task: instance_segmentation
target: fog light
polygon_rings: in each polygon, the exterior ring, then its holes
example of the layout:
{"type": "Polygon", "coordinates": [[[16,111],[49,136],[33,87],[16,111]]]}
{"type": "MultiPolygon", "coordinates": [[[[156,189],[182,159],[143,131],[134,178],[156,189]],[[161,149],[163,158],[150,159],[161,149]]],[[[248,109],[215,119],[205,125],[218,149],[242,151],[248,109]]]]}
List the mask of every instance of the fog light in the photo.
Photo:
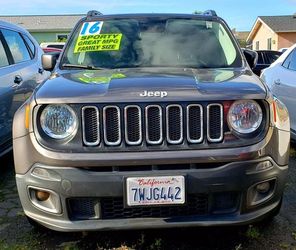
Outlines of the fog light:
{"type": "Polygon", "coordinates": [[[45,191],[43,191],[37,190],[36,193],[36,197],[38,201],[45,201],[50,197],[50,193],[49,193],[45,191]]]}
{"type": "Polygon", "coordinates": [[[262,194],[267,193],[270,189],[270,183],[268,182],[263,182],[265,183],[261,183],[256,186],[256,190],[260,193],[262,194]]]}
{"type": "Polygon", "coordinates": [[[276,179],[274,178],[275,179],[266,180],[262,182],[257,183],[253,185],[248,189],[247,196],[247,203],[249,207],[254,206],[255,206],[264,202],[271,198],[274,194],[276,186],[276,179]]]}
{"type": "Polygon", "coordinates": [[[28,188],[28,193],[30,200],[34,206],[46,212],[57,214],[60,214],[62,211],[62,207],[60,198],[58,194],[52,190],[47,189],[38,187],[34,187],[30,186],[28,188]]]}

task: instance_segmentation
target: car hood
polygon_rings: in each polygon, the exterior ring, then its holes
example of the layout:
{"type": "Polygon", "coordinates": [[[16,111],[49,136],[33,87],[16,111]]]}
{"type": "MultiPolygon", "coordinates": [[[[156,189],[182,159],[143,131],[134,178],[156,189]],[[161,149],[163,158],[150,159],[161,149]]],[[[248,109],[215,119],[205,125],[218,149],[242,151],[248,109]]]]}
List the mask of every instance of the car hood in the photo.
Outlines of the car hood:
{"type": "Polygon", "coordinates": [[[258,77],[248,70],[214,69],[183,69],[161,68],[132,68],[134,69],[106,70],[75,70],[58,72],[52,75],[51,78],[41,85],[35,94],[35,99],[38,104],[47,103],[84,103],[147,102],[174,101],[197,101],[249,99],[264,99],[266,95],[266,91],[265,87],[258,77]],[[168,93],[162,96],[142,96],[147,91],[155,92],[158,91],[168,93]]]}

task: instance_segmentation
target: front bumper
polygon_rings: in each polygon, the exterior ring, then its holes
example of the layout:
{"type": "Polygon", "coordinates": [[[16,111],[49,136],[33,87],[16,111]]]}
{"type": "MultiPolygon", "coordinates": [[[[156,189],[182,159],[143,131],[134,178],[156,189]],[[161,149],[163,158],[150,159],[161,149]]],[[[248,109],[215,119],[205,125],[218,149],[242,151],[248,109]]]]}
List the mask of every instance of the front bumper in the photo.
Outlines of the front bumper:
{"type": "Polygon", "coordinates": [[[247,224],[261,219],[274,209],[280,202],[284,188],[288,165],[280,166],[270,157],[263,157],[255,160],[241,161],[225,164],[218,167],[201,169],[172,170],[108,172],[104,172],[92,171],[81,168],[50,166],[42,164],[36,164],[25,174],[17,174],[16,179],[21,202],[26,215],[47,227],[59,231],[76,231],[122,229],[159,228],[169,227],[235,225],[247,224]],[[207,197],[207,211],[202,214],[172,217],[109,219],[100,218],[85,220],[75,220],[71,219],[68,200],[74,198],[106,198],[119,197],[123,198],[125,194],[124,182],[126,177],[147,176],[164,176],[167,175],[184,175],[186,178],[186,195],[202,194],[207,197]],[[28,186],[50,190],[59,195],[61,209],[61,213],[57,214],[46,212],[34,205],[31,201],[28,194],[28,186]],[[248,190],[256,184],[267,180],[273,180],[275,184],[272,194],[262,202],[250,208],[248,190]],[[54,180],[47,180],[31,174],[35,167],[52,170],[59,177],[54,180]],[[219,205],[216,200],[219,194],[230,194],[234,194],[233,204],[226,209],[223,206],[223,195],[218,201],[219,205]],[[270,162],[272,166],[266,169],[258,169],[258,165],[263,163],[270,162]]]}

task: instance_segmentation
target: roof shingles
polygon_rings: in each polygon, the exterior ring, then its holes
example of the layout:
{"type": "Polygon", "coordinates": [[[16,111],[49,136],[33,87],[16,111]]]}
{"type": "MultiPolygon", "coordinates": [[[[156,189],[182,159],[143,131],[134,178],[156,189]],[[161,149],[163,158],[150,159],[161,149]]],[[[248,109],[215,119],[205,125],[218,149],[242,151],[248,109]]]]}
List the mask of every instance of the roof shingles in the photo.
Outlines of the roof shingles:
{"type": "Polygon", "coordinates": [[[295,32],[296,30],[296,16],[294,15],[287,15],[283,16],[259,16],[259,18],[275,32],[295,32]]]}
{"type": "Polygon", "coordinates": [[[85,16],[86,15],[30,15],[26,16],[0,16],[0,20],[1,20],[15,24],[21,26],[31,32],[43,31],[68,31],[72,30],[74,26],[81,18],[85,16]]]}

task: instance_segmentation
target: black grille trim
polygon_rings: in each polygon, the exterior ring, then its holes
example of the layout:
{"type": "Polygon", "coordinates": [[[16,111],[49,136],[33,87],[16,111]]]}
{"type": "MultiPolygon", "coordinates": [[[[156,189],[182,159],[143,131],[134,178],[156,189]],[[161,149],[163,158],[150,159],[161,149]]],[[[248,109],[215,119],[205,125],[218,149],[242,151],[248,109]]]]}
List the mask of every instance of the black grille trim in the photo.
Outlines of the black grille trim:
{"type": "Polygon", "coordinates": [[[141,109],[139,106],[135,105],[129,105],[124,108],[125,129],[125,140],[128,145],[137,145],[141,144],[142,140],[142,114],[141,109]],[[136,108],[137,112],[138,113],[132,115],[128,112],[135,112],[130,110],[135,110],[136,108]]]}
{"type": "Polygon", "coordinates": [[[123,197],[81,198],[70,198],[67,203],[69,216],[71,220],[79,220],[118,219],[143,218],[168,218],[208,215],[208,195],[204,194],[191,194],[187,196],[186,204],[180,205],[151,206],[135,207],[125,207],[123,197]]]}
{"type": "Polygon", "coordinates": [[[93,146],[108,147],[118,147],[125,146],[132,147],[141,146],[155,148],[158,146],[163,145],[170,148],[188,145],[190,147],[198,144],[223,142],[224,136],[224,120],[223,105],[219,103],[200,104],[198,103],[189,104],[171,104],[139,105],[135,104],[127,105],[122,104],[102,106],[100,105],[87,105],[82,108],[82,137],[83,145],[89,147],[93,146]]]}
{"type": "Polygon", "coordinates": [[[105,106],[103,109],[103,113],[104,133],[104,141],[106,145],[111,146],[116,146],[120,145],[121,141],[121,121],[120,108],[117,106],[105,106]],[[112,113],[108,113],[111,112],[108,110],[116,110],[116,114],[112,113]],[[112,119],[114,120],[109,120],[112,119]],[[115,138],[110,138],[113,137],[115,138]]]}
{"type": "Polygon", "coordinates": [[[97,107],[95,106],[84,106],[82,109],[82,119],[83,139],[83,143],[88,146],[95,146],[99,145],[100,141],[100,128],[99,115],[99,111],[97,107]],[[90,110],[93,114],[89,114],[90,110]]]}
{"type": "Polygon", "coordinates": [[[161,144],[163,140],[163,115],[161,106],[157,105],[147,105],[145,109],[145,115],[146,135],[146,140],[148,144],[155,145],[161,144]],[[156,125],[160,128],[159,129],[158,131],[154,131],[154,135],[151,130],[151,125],[153,125],[154,128],[152,129],[156,130],[155,128],[155,124],[151,124],[149,123],[154,119],[158,120],[156,125]],[[150,109],[158,109],[158,113],[157,117],[153,116],[152,118],[150,115],[150,109]],[[154,140],[151,139],[152,135],[154,138],[155,136],[159,138],[158,139],[154,140]],[[158,135],[159,133],[159,137],[158,135]]]}
{"type": "Polygon", "coordinates": [[[214,103],[216,104],[209,104],[207,107],[207,138],[209,142],[221,142],[223,139],[223,122],[224,124],[223,115],[223,106],[220,104],[214,103]],[[217,112],[218,114],[218,115],[216,114],[217,112]]]}
{"type": "Polygon", "coordinates": [[[202,142],[204,137],[203,134],[203,109],[202,105],[198,104],[192,104],[187,106],[186,112],[187,132],[187,138],[188,142],[193,143],[200,143],[202,142]],[[195,110],[199,108],[199,111],[195,110]],[[193,123],[196,122],[196,124],[193,123]]]}
{"type": "Polygon", "coordinates": [[[168,143],[173,144],[180,144],[183,140],[183,110],[181,105],[175,104],[171,104],[166,107],[166,127],[167,139],[168,143]]]}

